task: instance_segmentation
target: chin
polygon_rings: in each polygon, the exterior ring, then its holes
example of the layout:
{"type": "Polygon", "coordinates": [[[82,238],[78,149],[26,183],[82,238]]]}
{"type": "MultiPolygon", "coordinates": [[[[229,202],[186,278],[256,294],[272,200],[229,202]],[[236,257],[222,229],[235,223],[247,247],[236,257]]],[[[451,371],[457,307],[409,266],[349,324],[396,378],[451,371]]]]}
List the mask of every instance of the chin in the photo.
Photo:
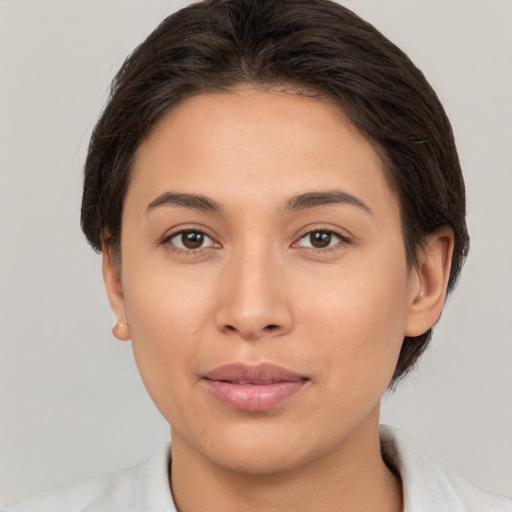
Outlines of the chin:
{"type": "Polygon", "coordinates": [[[196,437],[192,448],[216,466],[236,473],[250,475],[273,475],[293,470],[327,454],[335,441],[327,436],[322,436],[320,428],[315,432],[313,428],[305,429],[303,423],[297,422],[277,422],[261,418],[256,422],[233,422],[229,425],[222,427],[209,429],[206,437],[200,439],[196,437]]]}
{"type": "Polygon", "coordinates": [[[301,450],[297,450],[296,446],[287,447],[279,446],[275,443],[263,445],[260,443],[249,445],[236,445],[232,447],[226,448],[220,453],[209,454],[210,460],[217,466],[222,467],[227,470],[240,474],[260,476],[280,474],[294,469],[303,465],[305,461],[314,457],[309,457],[301,450]]]}

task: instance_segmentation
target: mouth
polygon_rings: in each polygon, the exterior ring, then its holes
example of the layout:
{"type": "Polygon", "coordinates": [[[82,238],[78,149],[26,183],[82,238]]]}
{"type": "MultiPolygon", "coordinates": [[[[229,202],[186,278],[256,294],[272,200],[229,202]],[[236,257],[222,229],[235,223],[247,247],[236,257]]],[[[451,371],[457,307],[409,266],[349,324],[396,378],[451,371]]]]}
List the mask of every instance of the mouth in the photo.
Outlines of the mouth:
{"type": "Polygon", "coordinates": [[[309,381],[308,377],[302,376],[279,366],[267,363],[254,366],[236,363],[219,367],[205,374],[202,379],[210,392],[222,403],[233,409],[251,412],[265,411],[273,408],[300,392],[309,381]]]}

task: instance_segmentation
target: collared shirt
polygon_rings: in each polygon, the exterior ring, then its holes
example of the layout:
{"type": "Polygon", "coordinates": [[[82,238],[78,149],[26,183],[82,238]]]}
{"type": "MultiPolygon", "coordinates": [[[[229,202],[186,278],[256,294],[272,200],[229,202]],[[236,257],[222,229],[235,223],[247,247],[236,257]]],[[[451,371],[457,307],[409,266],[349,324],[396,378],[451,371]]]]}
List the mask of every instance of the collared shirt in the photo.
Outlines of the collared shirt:
{"type": "MultiPolygon", "coordinates": [[[[48,493],[22,502],[3,512],[176,512],[169,485],[168,472],[170,465],[170,443],[162,448],[147,462],[101,478],[66,487],[60,491],[48,493]]],[[[381,444],[384,459],[397,470],[402,480],[404,499],[404,512],[512,512],[512,500],[487,493],[478,488],[456,473],[443,468],[420,451],[413,441],[395,428],[382,426],[380,430],[381,444]]]]}

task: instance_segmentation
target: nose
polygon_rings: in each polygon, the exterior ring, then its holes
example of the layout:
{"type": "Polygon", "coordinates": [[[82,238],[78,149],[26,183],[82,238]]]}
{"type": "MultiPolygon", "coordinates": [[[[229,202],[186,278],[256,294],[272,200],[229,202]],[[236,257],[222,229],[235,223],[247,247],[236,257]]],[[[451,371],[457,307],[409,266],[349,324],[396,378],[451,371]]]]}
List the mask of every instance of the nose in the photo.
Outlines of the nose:
{"type": "Polygon", "coordinates": [[[293,325],[290,291],[287,286],[283,266],[277,257],[273,256],[271,250],[254,250],[233,256],[223,270],[219,287],[220,302],[216,314],[216,327],[226,334],[235,334],[245,340],[252,341],[265,338],[280,336],[290,332],[293,325]]]}

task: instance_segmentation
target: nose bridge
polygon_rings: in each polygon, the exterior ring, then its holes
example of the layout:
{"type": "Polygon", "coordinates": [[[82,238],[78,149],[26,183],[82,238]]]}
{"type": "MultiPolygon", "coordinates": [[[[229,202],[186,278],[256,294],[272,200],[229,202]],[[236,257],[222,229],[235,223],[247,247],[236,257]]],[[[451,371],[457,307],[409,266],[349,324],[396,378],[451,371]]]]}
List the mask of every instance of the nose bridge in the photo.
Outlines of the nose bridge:
{"type": "Polygon", "coordinates": [[[286,292],[282,259],[270,241],[253,238],[237,245],[233,250],[224,269],[222,280],[223,296],[217,317],[218,326],[223,330],[231,332],[235,331],[242,337],[248,339],[254,339],[272,334],[281,334],[290,330],[292,317],[286,292]]]}

